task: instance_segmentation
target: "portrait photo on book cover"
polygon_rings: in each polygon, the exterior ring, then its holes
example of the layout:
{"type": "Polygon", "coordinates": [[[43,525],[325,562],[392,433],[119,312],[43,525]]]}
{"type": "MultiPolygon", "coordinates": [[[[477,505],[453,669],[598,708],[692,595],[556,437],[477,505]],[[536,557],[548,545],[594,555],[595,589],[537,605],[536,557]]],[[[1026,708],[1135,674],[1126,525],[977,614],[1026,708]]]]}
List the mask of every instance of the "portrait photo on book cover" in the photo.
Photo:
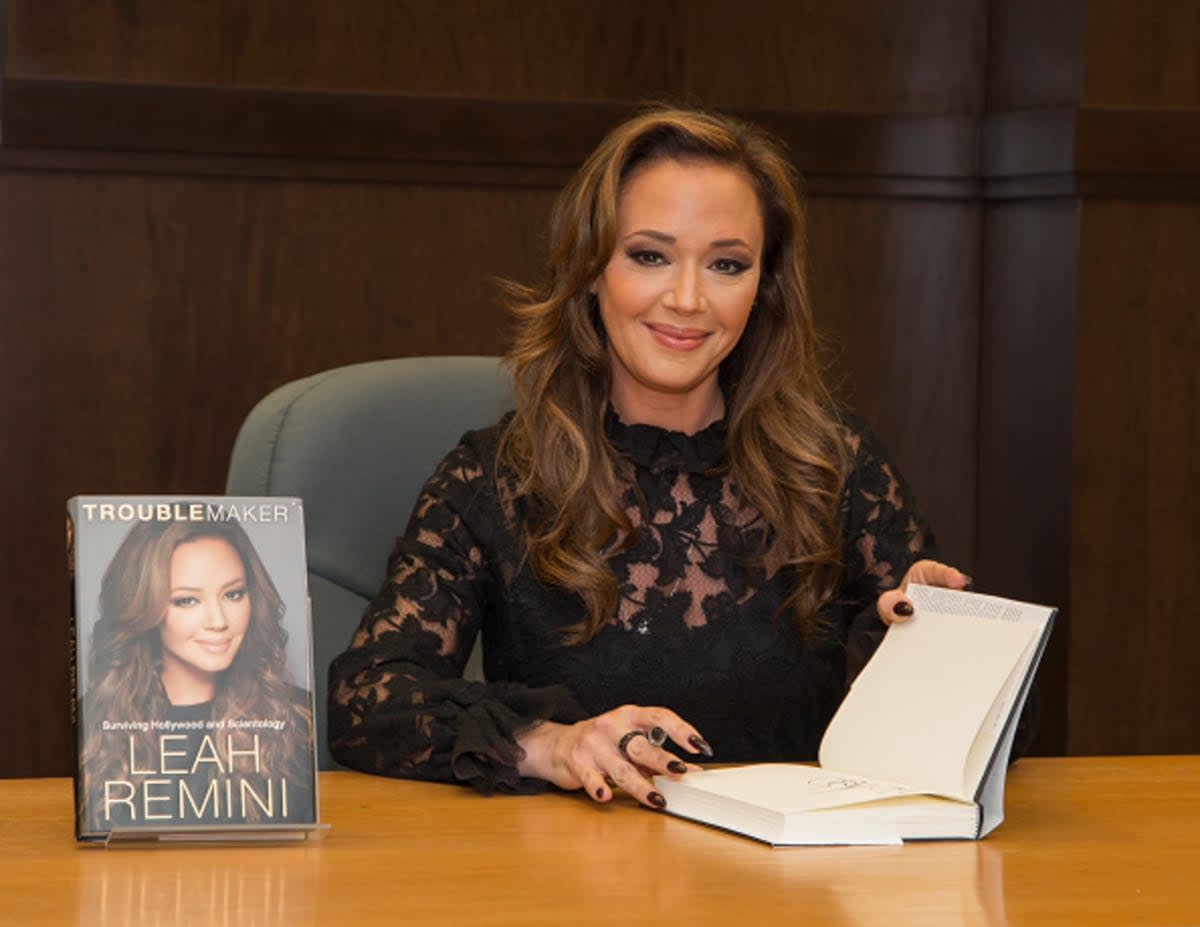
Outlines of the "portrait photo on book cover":
{"type": "Polygon", "coordinates": [[[76,792],[78,831],[83,836],[133,828],[310,824],[316,819],[315,765],[310,642],[302,508],[299,500],[236,500],[208,497],[196,499],[82,497],[72,501],[78,763],[76,792]]]}

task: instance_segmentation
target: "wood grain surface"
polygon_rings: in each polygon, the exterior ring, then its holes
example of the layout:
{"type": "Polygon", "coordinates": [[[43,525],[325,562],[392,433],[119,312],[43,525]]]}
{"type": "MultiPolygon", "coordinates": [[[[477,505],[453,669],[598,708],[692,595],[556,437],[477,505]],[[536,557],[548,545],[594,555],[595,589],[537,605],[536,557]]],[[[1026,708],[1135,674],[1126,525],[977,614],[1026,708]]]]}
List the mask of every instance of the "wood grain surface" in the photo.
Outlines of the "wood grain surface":
{"type": "Polygon", "coordinates": [[[983,842],[914,843],[899,847],[774,848],[618,800],[603,808],[577,794],[484,798],[457,786],[389,780],[345,772],[322,774],[322,819],[332,826],[324,840],[299,846],[124,849],[76,848],[71,833],[69,780],[0,781],[0,921],[34,927],[44,924],[300,925],[338,923],[537,925],[681,922],[720,925],[738,922],[922,925],[1184,925],[1200,920],[1194,877],[1200,862],[1200,834],[1179,823],[1200,817],[1200,757],[1042,759],[1021,761],[1010,772],[1006,822],[983,842]]]}

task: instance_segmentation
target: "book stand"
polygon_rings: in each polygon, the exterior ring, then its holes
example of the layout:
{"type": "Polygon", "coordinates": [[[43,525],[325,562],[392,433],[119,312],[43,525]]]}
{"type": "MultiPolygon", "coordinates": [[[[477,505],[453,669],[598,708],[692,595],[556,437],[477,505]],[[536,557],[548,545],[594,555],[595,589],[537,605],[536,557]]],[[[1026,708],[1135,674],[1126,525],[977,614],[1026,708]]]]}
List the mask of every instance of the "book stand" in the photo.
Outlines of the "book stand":
{"type": "Polygon", "coordinates": [[[220,846],[253,845],[257,846],[306,843],[324,839],[332,826],[327,823],[306,825],[285,824],[241,827],[201,826],[154,828],[146,827],[113,829],[104,837],[88,844],[109,849],[134,848],[145,848],[149,846],[220,846]]]}

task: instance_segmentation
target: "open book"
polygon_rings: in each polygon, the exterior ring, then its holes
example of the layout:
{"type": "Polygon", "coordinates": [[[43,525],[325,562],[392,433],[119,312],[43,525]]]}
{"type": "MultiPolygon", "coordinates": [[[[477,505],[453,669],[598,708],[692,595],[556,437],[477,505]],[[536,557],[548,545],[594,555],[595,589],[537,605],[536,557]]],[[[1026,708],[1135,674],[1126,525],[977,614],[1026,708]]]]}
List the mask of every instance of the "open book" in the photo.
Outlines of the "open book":
{"type": "Polygon", "coordinates": [[[912,620],[890,627],[878,649],[850,689],[822,739],[818,765],[764,764],[692,772],[680,779],[655,777],[656,788],[666,799],[668,812],[776,844],[896,844],[908,839],[979,839],[1001,823],[1006,769],[1019,717],[1057,612],[1053,608],[967,592],[910,584],[907,593],[915,608],[912,620]]]}

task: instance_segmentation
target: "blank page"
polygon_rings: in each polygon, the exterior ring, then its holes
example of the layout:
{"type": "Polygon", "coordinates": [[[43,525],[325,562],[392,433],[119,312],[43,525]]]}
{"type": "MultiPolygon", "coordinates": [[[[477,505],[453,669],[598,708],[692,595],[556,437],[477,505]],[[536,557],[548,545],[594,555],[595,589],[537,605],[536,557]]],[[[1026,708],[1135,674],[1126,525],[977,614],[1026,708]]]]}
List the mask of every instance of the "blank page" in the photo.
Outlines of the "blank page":
{"type": "Polygon", "coordinates": [[[919,613],[909,622],[891,626],[877,651],[852,686],[824,736],[820,750],[821,766],[832,771],[873,778],[968,801],[973,799],[976,783],[964,783],[967,757],[985,719],[1038,629],[1032,624],[932,613],[919,613]]]}

